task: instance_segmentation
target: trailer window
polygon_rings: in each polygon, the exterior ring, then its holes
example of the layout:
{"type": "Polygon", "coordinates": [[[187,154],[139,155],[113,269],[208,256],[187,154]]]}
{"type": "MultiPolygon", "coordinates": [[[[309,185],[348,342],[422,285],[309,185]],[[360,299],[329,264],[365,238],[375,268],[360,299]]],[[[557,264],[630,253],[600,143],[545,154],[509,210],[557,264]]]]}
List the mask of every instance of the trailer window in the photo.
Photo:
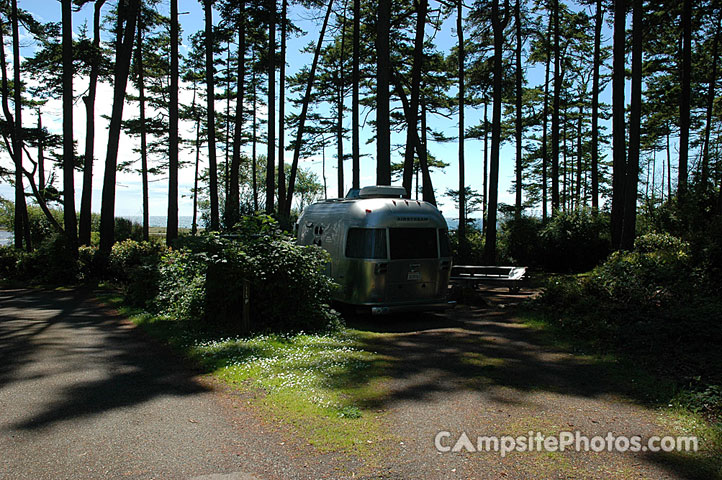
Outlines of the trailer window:
{"type": "Polygon", "coordinates": [[[386,229],[351,228],[348,232],[345,254],[347,258],[383,259],[387,258],[386,229]]]}
{"type": "Polygon", "coordinates": [[[448,232],[446,229],[439,229],[439,237],[440,257],[451,257],[452,255],[449,241],[448,232]]]}
{"type": "Polygon", "coordinates": [[[417,259],[438,258],[437,239],[437,230],[432,228],[389,228],[391,259],[417,259]]]}

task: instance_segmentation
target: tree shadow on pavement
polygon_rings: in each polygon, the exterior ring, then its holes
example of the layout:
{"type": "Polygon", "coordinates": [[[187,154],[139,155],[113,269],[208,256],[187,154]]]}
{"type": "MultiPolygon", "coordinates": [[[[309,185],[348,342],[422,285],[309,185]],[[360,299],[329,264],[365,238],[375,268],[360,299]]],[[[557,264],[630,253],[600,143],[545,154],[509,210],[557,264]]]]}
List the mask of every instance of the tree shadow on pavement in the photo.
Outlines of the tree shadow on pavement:
{"type": "Polygon", "coordinates": [[[196,394],[206,389],[192,379],[194,374],[166,349],[150,341],[115,315],[92,300],[90,292],[76,291],[24,291],[2,292],[2,306],[0,310],[0,348],[2,363],[0,370],[0,389],[24,389],[28,395],[37,395],[39,391],[46,394],[41,407],[12,426],[17,429],[34,430],[56,423],[96,415],[111,410],[144,403],[161,396],[176,396],[196,394]]]}
{"type": "MultiPolygon", "coordinates": [[[[574,354],[550,344],[546,333],[524,325],[515,317],[514,304],[519,302],[517,296],[496,297],[484,307],[462,307],[444,314],[422,314],[353,318],[348,321],[348,326],[369,332],[364,338],[363,348],[377,353],[384,358],[384,373],[390,380],[383,394],[367,398],[365,408],[387,410],[395,407],[408,408],[409,402],[422,408],[461,392],[477,392],[493,404],[537,408],[528,392],[550,392],[561,395],[559,402],[565,402],[564,398],[615,399],[622,397],[643,404],[655,404],[648,394],[659,386],[652,386],[656,379],[642,372],[630,371],[613,360],[574,354]]],[[[708,478],[719,478],[719,472],[711,477],[709,473],[716,463],[703,455],[669,454],[651,454],[643,457],[645,462],[662,468],[680,478],[699,478],[699,472],[705,472],[708,478]]],[[[644,422],[640,421],[627,428],[643,428],[644,422]]]]}

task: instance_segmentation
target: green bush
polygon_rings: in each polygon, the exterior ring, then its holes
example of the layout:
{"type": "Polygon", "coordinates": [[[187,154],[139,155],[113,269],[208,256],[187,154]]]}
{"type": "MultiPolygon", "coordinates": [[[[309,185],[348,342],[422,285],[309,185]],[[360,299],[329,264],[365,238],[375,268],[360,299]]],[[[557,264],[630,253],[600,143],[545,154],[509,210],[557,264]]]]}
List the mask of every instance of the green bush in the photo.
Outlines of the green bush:
{"type": "MultiPolygon", "coordinates": [[[[37,248],[42,242],[50,238],[56,231],[45,214],[39,206],[32,204],[27,205],[30,228],[30,236],[32,245],[37,248]]],[[[14,231],[14,203],[10,201],[0,198],[0,227],[8,231],[14,231]]],[[[56,209],[51,209],[50,211],[54,219],[61,225],[63,225],[63,214],[62,210],[56,209]]]]}
{"type": "Polygon", "coordinates": [[[34,277],[44,283],[59,284],[76,283],[78,275],[78,268],[77,253],[71,251],[68,246],[68,242],[65,235],[54,233],[39,245],[32,255],[35,266],[40,273],[34,277]]]}
{"type": "Polygon", "coordinates": [[[587,271],[599,264],[610,252],[610,241],[607,234],[608,230],[608,220],[603,214],[594,214],[587,209],[574,212],[557,212],[553,218],[543,227],[540,233],[539,261],[546,270],[557,272],[580,272],[587,271]]]}
{"type": "Polygon", "coordinates": [[[126,240],[113,245],[108,261],[108,272],[112,279],[120,283],[129,302],[138,306],[146,306],[154,299],[158,291],[159,273],[159,266],[162,254],[166,252],[167,248],[160,244],[152,242],[140,242],[133,240],[126,240]]]}
{"type": "Polygon", "coordinates": [[[51,234],[32,252],[17,250],[13,246],[0,247],[0,278],[36,284],[71,284],[77,282],[78,268],[78,263],[68,248],[66,238],[59,234],[51,234]]]}
{"type": "Polygon", "coordinates": [[[104,269],[104,262],[97,246],[80,246],[78,250],[78,268],[79,278],[84,281],[97,280],[102,278],[104,269]]]}
{"type": "Polygon", "coordinates": [[[203,318],[205,314],[206,299],[205,280],[208,263],[208,258],[203,254],[195,254],[187,250],[169,250],[160,259],[158,275],[158,293],[154,301],[155,308],[160,312],[171,317],[183,319],[196,320],[203,318]]]}
{"type": "Polygon", "coordinates": [[[19,272],[20,266],[23,262],[23,258],[27,255],[24,251],[16,249],[12,246],[0,246],[0,279],[8,281],[9,280],[19,280],[20,278],[19,272]]]}
{"type": "Polygon", "coordinates": [[[142,225],[122,217],[116,217],[114,233],[116,242],[121,242],[129,239],[137,241],[141,241],[143,237],[142,225]]]}
{"type": "Polygon", "coordinates": [[[456,264],[483,265],[484,249],[485,244],[484,237],[481,231],[470,223],[467,228],[466,235],[468,247],[468,251],[466,255],[462,255],[459,249],[459,241],[458,230],[449,230],[449,241],[454,263],[456,264]]]}
{"type": "Polygon", "coordinates": [[[664,375],[673,378],[686,390],[691,390],[685,386],[693,377],[698,379],[699,388],[695,387],[687,404],[697,402],[710,412],[718,391],[706,387],[722,384],[722,355],[718,347],[722,342],[722,300],[705,288],[704,269],[697,265],[691,244],[669,234],[649,233],[638,238],[632,252],[615,252],[601,265],[585,276],[556,277],[549,280],[536,304],[551,323],[598,346],[601,351],[618,350],[650,364],[654,369],[664,364],[664,375]]]}
{"type": "MultiPolygon", "coordinates": [[[[158,292],[155,304],[159,311],[176,318],[203,319],[209,323],[234,328],[238,328],[243,306],[242,288],[245,280],[250,284],[250,299],[251,329],[255,331],[290,331],[322,329],[338,322],[338,317],[329,307],[331,289],[335,286],[323,273],[328,259],[326,252],[317,247],[298,246],[292,238],[283,233],[271,217],[261,215],[243,218],[234,228],[234,234],[224,238],[215,233],[193,238],[181,238],[177,244],[181,249],[168,252],[162,256],[158,271],[158,292]]],[[[132,250],[123,256],[133,257],[138,255],[128,246],[124,250],[132,250]]]]}
{"type": "Polygon", "coordinates": [[[595,270],[588,281],[598,287],[599,291],[607,294],[609,299],[619,304],[637,308],[649,308],[688,298],[695,292],[694,282],[695,272],[690,261],[689,246],[686,242],[667,234],[651,233],[638,238],[635,244],[635,250],[631,252],[616,251],[599,267],[595,270]]]}
{"type": "Polygon", "coordinates": [[[278,330],[319,329],[337,321],[337,317],[329,309],[330,295],[335,285],[324,273],[326,264],[329,260],[327,252],[316,246],[298,246],[291,238],[279,238],[275,239],[253,242],[248,245],[246,251],[249,262],[249,273],[251,284],[251,312],[257,326],[263,329],[278,330]]]}
{"type": "Polygon", "coordinates": [[[500,229],[499,242],[500,257],[507,263],[535,267],[540,266],[540,261],[544,256],[539,247],[539,237],[542,227],[541,220],[535,217],[523,216],[518,220],[511,217],[503,222],[500,229]]]}

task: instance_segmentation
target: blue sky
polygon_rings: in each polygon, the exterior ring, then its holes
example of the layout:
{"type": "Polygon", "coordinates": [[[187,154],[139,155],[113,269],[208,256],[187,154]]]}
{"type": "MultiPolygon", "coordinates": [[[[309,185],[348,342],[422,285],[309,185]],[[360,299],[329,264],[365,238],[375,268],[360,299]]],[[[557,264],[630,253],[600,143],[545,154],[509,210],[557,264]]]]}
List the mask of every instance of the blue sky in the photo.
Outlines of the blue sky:
{"type": "MultiPolygon", "coordinates": [[[[441,195],[449,188],[458,189],[458,143],[456,141],[443,144],[431,143],[429,149],[436,157],[450,164],[445,170],[431,174],[442,211],[447,218],[454,218],[458,215],[451,201],[441,195]]],[[[308,34],[289,40],[287,74],[291,75],[312,61],[311,54],[300,54],[299,49],[315,40],[319,28],[307,10],[297,6],[290,9],[289,18],[308,34]]],[[[140,177],[137,173],[121,173],[118,178],[116,215],[138,215],[142,213],[140,177]]],[[[471,188],[482,191],[483,146],[481,141],[466,140],[466,182],[471,188]]],[[[502,147],[500,171],[500,202],[513,203],[513,194],[508,193],[514,174],[514,144],[509,142],[502,147]]],[[[96,150],[93,190],[93,211],[99,211],[102,179],[102,170],[107,138],[104,131],[107,125],[100,120],[96,150]]],[[[180,16],[185,37],[203,28],[203,13],[198,0],[179,0],[179,11],[188,13],[180,16]]],[[[43,21],[58,21],[60,17],[60,2],[56,0],[20,0],[20,7],[29,11],[43,21]]],[[[361,184],[366,185],[375,184],[375,144],[366,144],[364,140],[372,134],[369,126],[362,131],[362,155],[366,154],[361,166],[361,184]]],[[[151,182],[151,215],[165,215],[167,208],[167,180],[164,175],[151,182]]],[[[188,166],[180,174],[180,215],[192,215],[192,200],[189,195],[193,179],[192,167],[188,166]]],[[[455,17],[451,17],[434,39],[439,49],[448,53],[457,40],[454,28],[455,17]]],[[[51,102],[42,121],[53,131],[60,133],[62,128],[60,102],[51,102]]],[[[429,126],[450,136],[456,136],[458,132],[458,120],[429,116],[429,126]]],[[[328,190],[331,197],[337,192],[334,145],[326,151],[328,190]]],[[[79,101],[74,110],[74,132],[81,152],[84,144],[84,109],[79,101]]],[[[109,113],[111,100],[110,86],[104,85],[99,90],[99,114],[109,113]]],[[[92,6],[87,6],[73,16],[75,33],[86,20],[92,26],[92,6]]],[[[481,122],[482,109],[466,108],[466,128],[481,122]]],[[[121,141],[121,160],[125,156],[134,156],[131,150],[135,141],[124,136],[121,141]]],[[[321,162],[319,157],[302,162],[303,167],[311,169],[321,177],[321,162]]],[[[539,67],[529,66],[527,72],[531,84],[539,84],[539,67]]],[[[350,186],[351,174],[351,163],[347,160],[344,171],[346,191],[350,186]]],[[[0,184],[0,196],[12,198],[10,185],[0,184]]],[[[82,92],[86,79],[77,78],[76,83],[76,95],[82,92]]],[[[405,143],[405,135],[393,135],[392,144],[405,143]]],[[[76,178],[77,203],[79,206],[81,179],[79,174],[76,178]]],[[[30,54],[31,43],[26,38],[23,54],[30,54]]],[[[286,129],[286,145],[295,132],[286,129]]],[[[164,0],[160,8],[168,12],[168,0],[164,0]]],[[[190,102],[190,95],[181,95],[181,102],[190,102]]],[[[29,112],[25,118],[28,123],[36,121],[29,112]]],[[[351,150],[350,140],[343,145],[346,152],[351,150]]],[[[181,130],[189,133],[190,125],[181,125],[181,130]]],[[[608,93],[604,91],[602,101],[609,102],[608,93]]],[[[133,114],[126,104],[125,117],[133,114]]],[[[287,163],[292,159],[292,152],[286,152],[287,163]]],[[[346,124],[350,128],[350,112],[346,117],[346,124]]],[[[192,152],[184,152],[189,160],[193,157],[192,152]]],[[[0,161],[6,166],[9,160],[3,157],[0,161]]],[[[287,115],[291,107],[287,104],[287,115]]]]}

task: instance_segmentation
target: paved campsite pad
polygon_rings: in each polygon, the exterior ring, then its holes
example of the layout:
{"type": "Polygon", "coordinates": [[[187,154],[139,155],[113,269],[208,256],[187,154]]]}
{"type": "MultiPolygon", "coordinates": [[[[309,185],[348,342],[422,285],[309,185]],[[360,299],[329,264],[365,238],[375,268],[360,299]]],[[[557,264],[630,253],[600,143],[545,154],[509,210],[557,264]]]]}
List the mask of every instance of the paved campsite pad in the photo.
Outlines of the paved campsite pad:
{"type": "Polygon", "coordinates": [[[7,291],[0,291],[0,450],[0,479],[117,478],[208,478],[237,479],[338,478],[354,465],[331,454],[321,454],[297,439],[280,425],[256,415],[243,396],[219,387],[215,381],[197,376],[162,346],[156,344],[110,310],[102,307],[89,295],[79,291],[7,291]]]}
{"type": "Polygon", "coordinates": [[[509,306],[524,299],[524,295],[512,295],[500,287],[486,290],[486,307],[460,307],[444,315],[411,315],[386,321],[382,318],[362,321],[357,327],[379,332],[366,347],[384,355],[392,365],[387,394],[372,407],[387,411],[385,418],[396,439],[382,471],[387,478],[437,478],[512,479],[554,478],[637,479],[694,478],[698,460],[689,456],[663,453],[513,452],[504,458],[493,452],[438,453],[434,443],[435,435],[442,430],[451,433],[442,443],[451,447],[464,431],[475,446],[478,436],[527,436],[530,431],[552,436],[564,431],[578,432],[589,437],[607,434],[648,437],[679,434],[659,412],[636,404],[624,394],[630,378],[620,378],[618,366],[607,365],[599,360],[554,350],[545,346],[538,333],[506,313],[509,306]]]}
{"type": "Polygon", "coordinates": [[[283,425],[260,415],[245,392],[236,391],[208,377],[199,377],[172,354],[81,291],[0,291],[0,478],[190,478],[223,479],[320,478],[695,478],[685,473],[694,459],[672,455],[601,453],[513,453],[502,459],[497,453],[438,453],[433,438],[441,430],[451,432],[450,444],[464,431],[474,440],[477,435],[524,435],[531,431],[547,434],[578,430],[588,436],[613,432],[619,435],[673,435],[657,413],[625,399],[619,380],[608,376],[609,369],[598,361],[545,348],[534,332],[506,314],[505,304],[524,298],[497,291],[487,299],[488,307],[461,307],[448,314],[377,318],[360,326],[382,333],[368,336],[366,347],[384,356],[389,364],[383,394],[367,407],[381,410],[390,435],[382,442],[384,455],[361,461],[336,454],[320,453],[283,425]]]}

